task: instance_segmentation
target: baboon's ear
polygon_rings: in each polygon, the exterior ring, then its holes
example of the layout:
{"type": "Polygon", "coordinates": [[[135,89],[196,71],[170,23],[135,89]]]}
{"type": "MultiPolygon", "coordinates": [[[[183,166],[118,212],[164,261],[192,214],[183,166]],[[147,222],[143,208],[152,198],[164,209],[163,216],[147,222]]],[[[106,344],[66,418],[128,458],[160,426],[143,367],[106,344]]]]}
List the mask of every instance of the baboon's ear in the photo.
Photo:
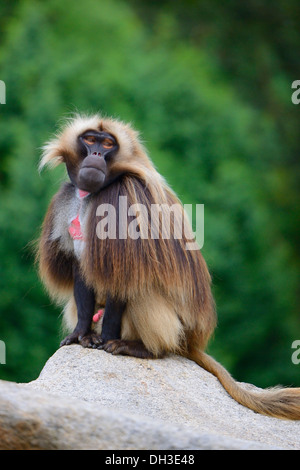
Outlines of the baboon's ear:
{"type": "Polygon", "coordinates": [[[43,171],[41,170],[46,166],[48,166],[52,168],[64,162],[64,159],[62,155],[62,150],[59,144],[59,140],[60,139],[56,138],[47,143],[42,147],[43,153],[42,152],[42,157],[39,164],[39,171],[43,171]]]}

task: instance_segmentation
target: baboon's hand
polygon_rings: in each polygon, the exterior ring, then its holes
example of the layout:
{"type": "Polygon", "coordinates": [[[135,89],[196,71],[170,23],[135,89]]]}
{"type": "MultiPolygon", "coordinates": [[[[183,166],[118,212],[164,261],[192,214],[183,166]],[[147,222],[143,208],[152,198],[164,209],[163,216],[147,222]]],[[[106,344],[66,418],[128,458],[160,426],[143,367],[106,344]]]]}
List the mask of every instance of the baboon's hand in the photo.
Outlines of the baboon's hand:
{"type": "Polygon", "coordinates": [[[60,347],[68,345],[75,343],[76,344],[80,344],[82,347],[87,348],[96,348],[101,344],[101,340],[100,336],[94,333],[90,332],[86,334],[82,334],[81,332],[77,332],[75,331],[69,335],[60,343],[60,347]]]}

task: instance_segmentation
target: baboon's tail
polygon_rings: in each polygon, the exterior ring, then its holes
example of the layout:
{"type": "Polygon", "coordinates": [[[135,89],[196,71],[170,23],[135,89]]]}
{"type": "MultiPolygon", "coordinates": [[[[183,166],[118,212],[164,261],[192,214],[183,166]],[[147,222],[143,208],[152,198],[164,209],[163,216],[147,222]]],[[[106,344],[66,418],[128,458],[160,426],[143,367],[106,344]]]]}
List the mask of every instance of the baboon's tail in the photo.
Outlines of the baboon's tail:
{"type": "Polygon", "coordinates": [[[225,389],[231,396],[236,401],[246,407],[256,412],[266,415],[283,419],[300,420],[300,388],[277,388],[264,390],[260,392],[245,390],[234,380],[225,368],[210,356],[203,352],[199,351],[193,351],[188,357],[209,372],[216,376],[225,389]]]}

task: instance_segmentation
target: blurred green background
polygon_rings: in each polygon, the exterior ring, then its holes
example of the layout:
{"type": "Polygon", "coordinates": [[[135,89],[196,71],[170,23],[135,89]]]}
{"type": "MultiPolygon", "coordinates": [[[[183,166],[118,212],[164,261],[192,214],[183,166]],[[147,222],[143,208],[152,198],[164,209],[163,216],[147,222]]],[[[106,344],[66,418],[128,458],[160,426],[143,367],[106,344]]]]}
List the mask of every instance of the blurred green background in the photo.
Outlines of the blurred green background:
{"type": "Polygon", "coordinates": [[[299,1],[235,0],[224,2],[213,0],[175,2],[170,0],[153,1],[89,0],[82,2],[51,0],[45,1],[23,0],[0,3],[0,79],[6,82],[6,105],[0,105],[0,338],[6,344],[6,365],[0,365],[0,378],[23,383],[36,378],[49,356],[57,349],[60,338],[60,310],[52,305],[38,278],[31,244],[38,236],[43,217],[50,199],[65,176],[61,168],[38,175],[37,168],[41,146],[55,131],[62,118],[75,111],[104,113],[129,121],[139,130],[152,159],[184,203],[205,203],[205,242],[203,252],[212,273],[219,318],[218,328],[208,350],[239,380],[267,387],[278,383],[300,386],[300,367],[291,362],[291,343],[300,336],[298,277],[300,270],[299,245],[299,127],[300,107],[291,103],[291,83],[300,77],[299,1]]]}

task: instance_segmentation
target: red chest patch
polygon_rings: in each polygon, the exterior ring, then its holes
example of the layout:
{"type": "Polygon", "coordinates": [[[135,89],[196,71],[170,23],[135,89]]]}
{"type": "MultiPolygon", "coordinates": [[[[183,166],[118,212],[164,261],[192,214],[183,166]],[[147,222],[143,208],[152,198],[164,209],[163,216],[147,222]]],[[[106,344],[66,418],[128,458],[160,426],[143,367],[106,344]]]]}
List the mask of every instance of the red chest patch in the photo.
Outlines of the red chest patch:
{"type": "MultiPolygon", "coordinates": [[[[81,230],[81,226],[79,218],[79,212],[77,216],[77,217],[71,221],[68,231],[73,240],[84,240],[83,235],[81,230]]],[[[78,196],[80,200],[81,200],[87,197],[91,193],[79,189],[78,192],[78,196]]]]}
{"type": "Polygon", "coordinates": [[[69,227],[69,233],[71,236],[73,240],[83,240],[83,235],[81,229],[81,225],[79,219],[79,215],[76,215],[78,216],[74,219],[72,221],[69,227]]]}

